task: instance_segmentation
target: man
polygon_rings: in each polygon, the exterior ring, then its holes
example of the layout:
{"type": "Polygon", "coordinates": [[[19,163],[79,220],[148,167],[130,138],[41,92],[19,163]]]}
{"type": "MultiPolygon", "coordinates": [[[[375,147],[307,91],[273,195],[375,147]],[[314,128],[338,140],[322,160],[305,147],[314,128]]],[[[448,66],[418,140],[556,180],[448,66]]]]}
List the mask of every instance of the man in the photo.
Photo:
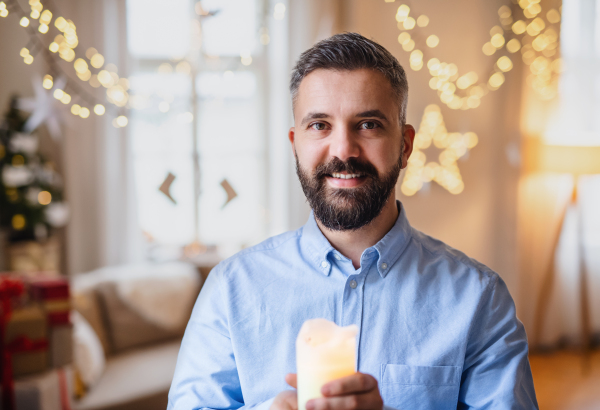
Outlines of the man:
{"type": "Polygon", "coordinates": [[[297,410],[294,342],[304,320],[321,317],[343,325],[357,324],[357,374],[323,385],[324,397],[307,402],[307,410],[400,409],[537,409],[529,362],[526,337],[505,284],[496,273],[458,251],[411,228],[401,203],[395,200],[394,189],[401,169],[405,167],[412,150],[415,129],[405,123],[408,87],[405,72],[395,58],[381,46],[357,34],[349,33],[329,37],[302,54],[292,74],[291,89],[295,126],[288,131],[302,188],[313,211],[304,228],[283,234],[241,252],[218,265],[209,276],[194,309],[183,340],[169,397],[169,409],[220,409],[249,408],[281,410],[297,410]]]}

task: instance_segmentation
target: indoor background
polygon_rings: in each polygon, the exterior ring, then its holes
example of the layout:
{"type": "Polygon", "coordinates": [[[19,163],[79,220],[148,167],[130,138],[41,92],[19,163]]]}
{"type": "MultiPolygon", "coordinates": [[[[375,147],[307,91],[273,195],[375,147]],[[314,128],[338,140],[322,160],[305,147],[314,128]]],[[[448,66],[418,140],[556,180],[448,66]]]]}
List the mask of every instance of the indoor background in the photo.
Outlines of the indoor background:
{"type": "Polygon", "coordinates": [[[187,312],[211,267],[241,249],[304,224],[310,212],[295,174],[287,132],[293,121],[288,87],[289,73],[300,53],[321,39],[343,31],[359,32],[386,47],[406,69],[409,85],[408,122],[416,127],[416,149],[395,190],[412,226],[451,245],[498,272],[507,283],[528,334],[538,401],[542,409],[600,409],[600,356],[600,244],[600,72],[600,0],[424,0],[420,1],[384,0],[4,0],[0,2],[0,106],[4,120],[1,150],[0,269],[12,278],[69,278],[69,307],[82,315],[62,325],[76,336],[64,363],[39,365],[40,372],[25,371],[17,386],[17,406],[27,402],[42,375],[55,374],[57,391],[68,391],[76,408],[131,408],[164,402],[185,317],[173,324],[156,310],[167,305],[167,312],[187,312]],[[134,338],[126,324],[114,322],[125,310],[133,322],[142,317],[150,323],[134,338]],[[156,378],[143,367],[149,361],[166,370],[156,378]],[[81,321],[93,330],[78,332],[81,321]]]}

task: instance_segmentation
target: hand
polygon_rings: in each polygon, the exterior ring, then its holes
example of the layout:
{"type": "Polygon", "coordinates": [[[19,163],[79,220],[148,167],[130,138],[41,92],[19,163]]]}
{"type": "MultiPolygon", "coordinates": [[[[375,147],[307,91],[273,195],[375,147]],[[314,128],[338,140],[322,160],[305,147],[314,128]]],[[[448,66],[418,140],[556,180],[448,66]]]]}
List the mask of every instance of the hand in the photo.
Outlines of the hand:
{"type": "MultiPolygon", "coordinates": [[[[280,393],[276,396],[269,410],[298,410],[298,406],[297,395],[296,391],[287,390],[280,393]]],[[[288,374],[285,379],[288,384],[296,389],[296,374],[288,374]]]]}
{"type": "MultiPolygon", "coordinates": [[[[379,392],[377,380],[372,376],[368,374],[358,372],[353,375],[335,380],[324,385],[321,390],[324,397],[310,400],[306,404],[307,410],[383,410],[383,400],[379,392]]],[[[297,387],[297,379],[295,374],[288,374],[285,381],[292,387],[297,387]]],[[[294,410],[297,410],[297,398],[295,397],[295,406],[294,410]]]]}

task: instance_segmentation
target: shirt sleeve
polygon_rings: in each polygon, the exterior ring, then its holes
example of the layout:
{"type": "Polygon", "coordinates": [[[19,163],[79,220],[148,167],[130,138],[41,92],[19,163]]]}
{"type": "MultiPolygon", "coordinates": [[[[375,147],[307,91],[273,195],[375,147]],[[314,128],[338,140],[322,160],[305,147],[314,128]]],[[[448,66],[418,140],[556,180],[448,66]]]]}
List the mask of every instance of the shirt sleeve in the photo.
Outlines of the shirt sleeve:
{"type": "Polygon", "coordinates": [[[531,370],[528,358],[528,346],[524,327],[517,317],[514,303],[503,280],[494,274],[480,301],[477,314],[470,332],[461,381],[461,385],[457,409],[538,409],[531,370]]]}
{"type": "Polygon", "coordinates": [[[220,281],[221,277],[217,266],[208,277],[196,302],[184,335],[178,357],[174,376],[170,390],[167,410],[218,409],[245,409],[268,410],[273,399],[260,403],[245,405],[243,398],[228,326],[227,307],[220,281]]]}

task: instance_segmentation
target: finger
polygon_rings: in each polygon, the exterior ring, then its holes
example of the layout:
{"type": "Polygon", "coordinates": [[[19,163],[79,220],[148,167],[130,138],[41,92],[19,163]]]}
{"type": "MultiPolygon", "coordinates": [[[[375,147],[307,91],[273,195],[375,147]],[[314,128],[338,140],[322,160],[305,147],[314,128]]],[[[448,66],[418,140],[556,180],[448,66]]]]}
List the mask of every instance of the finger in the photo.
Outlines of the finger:
{"type": "Polygon", "coordinates": [[[269,410],[298,410],[297,393],[294,391],[284,391],[276,396],[269,410]]]}
{"type": "Polygon", "coordinates": [[[328,383],[322,387],[321,392],[324,396],[335,396],[353,393],[363,393],[377,388],[377,380],[372,376],[368,374],[358,372],[353,375],[338,379],[328,383]]]}
{"type": "Polygon", "coordinates": [[[383,406],[383,402],[378,395],[370,394],[360,394],[356,395],[351,395],[331,397],[313,399],[308,401],[306,407],[307,410],[350,410],[373,409],[381,409],[383,406]]]}
{"type": "Polygon", "coordinates": [[[290,373],[286,375],[285,378],[286,383],[292,387],[297,388],[297,375],[293,373],[290,373]]]}

